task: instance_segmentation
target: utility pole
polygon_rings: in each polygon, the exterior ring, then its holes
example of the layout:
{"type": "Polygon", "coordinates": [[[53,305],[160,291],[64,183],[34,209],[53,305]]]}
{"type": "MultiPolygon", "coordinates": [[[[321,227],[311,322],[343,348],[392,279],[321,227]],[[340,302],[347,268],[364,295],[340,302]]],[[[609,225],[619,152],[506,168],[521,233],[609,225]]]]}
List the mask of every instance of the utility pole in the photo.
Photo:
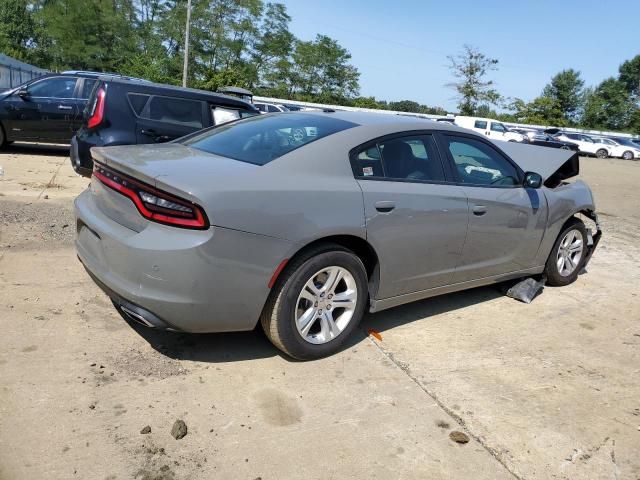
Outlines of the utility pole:
{"type": "Polygon", "coordinates": [[[189,38],[190,30],[191,8],[191,0],[187,0],[187,16],[185,34],[184,56],[183,73],[182,86],[187,87],[188,64],[189,54],[189,38]]]}

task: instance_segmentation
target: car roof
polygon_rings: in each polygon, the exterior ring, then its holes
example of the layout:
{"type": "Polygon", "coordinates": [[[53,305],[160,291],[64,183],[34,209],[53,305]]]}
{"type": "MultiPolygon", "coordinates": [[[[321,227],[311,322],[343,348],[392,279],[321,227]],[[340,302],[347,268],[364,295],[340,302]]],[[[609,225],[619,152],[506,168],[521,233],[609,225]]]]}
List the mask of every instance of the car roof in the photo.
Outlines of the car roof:
{"type": "Polygon", "coordinates": [[[468,133],[472,133],[471,131],[450,123],[451,122],[439,122],[426,118],[420,117],[378,113],[345,111],[336,110],[334,111],[315,111],[293,112],[283,112],[279,115],[296,115],[327,116],[354,123],[363,127],[381,127],[385,125],[393,127],[393,130],[400,130],[404,129],[409,130],[447,130],[468,133]]]}
{"type": "Polygon", "coordinates": [[[124,77],[114,77],[107,75],[103,75],[99,77],[101,81],[126,85],[135,85],[136,89],[136,93],[140,93],[144,90],[164,93],[173,95],[210,101],[216,99],[227,105],[246,108],[245,109],[257,112],[257,109],[249,102],[236,97],[215,92],[173,85],[156,83],[148,81],[124,77]]]}

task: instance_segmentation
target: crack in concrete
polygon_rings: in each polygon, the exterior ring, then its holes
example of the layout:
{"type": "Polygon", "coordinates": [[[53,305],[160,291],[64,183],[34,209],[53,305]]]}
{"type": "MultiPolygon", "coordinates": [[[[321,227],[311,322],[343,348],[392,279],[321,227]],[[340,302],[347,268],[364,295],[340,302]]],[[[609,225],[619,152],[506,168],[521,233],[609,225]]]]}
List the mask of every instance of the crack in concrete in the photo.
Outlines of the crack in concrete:
{"type": "Polygon", "coordinates": [[[428,390],[412,373],[408,364],[397,359],[393,353],[387,350],[378,342],[374,340],[367,334],[369,341],[373,343],[383,355],[387,357],[394,365],[402,371],[425,393],[443,410],[452,418],[477,442],[481,445],[486,452],[490,455],[506,470],[517,480],[524,480],[524,478],[513,470],[503,459],[498,451],[484,442],[482,438],[471,431],[464,419],[443,403],[436,394],[428,390]]]}

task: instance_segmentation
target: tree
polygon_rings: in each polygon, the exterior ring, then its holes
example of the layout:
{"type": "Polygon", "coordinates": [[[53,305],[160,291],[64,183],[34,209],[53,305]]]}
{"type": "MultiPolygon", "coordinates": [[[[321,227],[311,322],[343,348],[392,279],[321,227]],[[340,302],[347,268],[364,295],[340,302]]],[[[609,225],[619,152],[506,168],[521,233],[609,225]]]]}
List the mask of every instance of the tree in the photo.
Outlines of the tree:
{"type": "Polygon", "coordinates": [[[624,62],[619,69],[619,79],[624,85],[628,93],[636,97],[640,97],[640,55],[636,55],[633,59],[624,62]]]}
{"type": "Polygon", "coordinates": [[[282,58],[275,63],[275,69],[268,76],[269,85],[261,91],[268,94],[277,94],[308,101],[315,100],[321,102],[340,102],[357,94],[359,89],[359,71],[349,63],[351,57],[350,53],[335,40],[323,35],[317,35],[315,40],[311,41],[296,40],[291,57],[282,58]]]}
{"type": "Polygon", "coordinates": [[[486,75],[491,71],[497,70],[498,60],[488,57],[475,48],[469,45],[464,45],[463,52],[455,56],[447,56],[450,63],[449,67],[453,75],[458,81],[446,85],[457,92],[458,106],[461,115],[474,115],[479,104],[483,103],[496,105],[502,97],[493,87],[493,80],[485,80],[486,75]]]}
{"type": "Polygon", "coordinates": [[[637,107],[628,92],[625,83],[613,77],[611,77],[605,80],[592,91],[588,90],[585,105],[585,109],[582,124],[588,127],[617,130],[622,130],[628,128],[634,118],[637,107]]]}
{"type": "Polygon", "coordinates": [[[0,3],[0,52],[22,60],[29,60],[30,55],[29,48],[33,40],[35,32],[35,25],[31,13],[28,8],[27,1],[23,0],[3,0],[0,3]]]}
{"type": "Polygon", "coordinates": [[[567,125],[567,121],[557,101],[549,97],[542,96],[535,98],[532,102],[526,103],[520,99],[516,99],[510,104],[509,109],[514,111],[513,117],[516,122],[529,124],[548,125],[552,125],[561,127],[567,125]]]}
{"type": "Polygon", "coordinates": [[[102,71],[118,71],[128,56],[136,51],[134,31],[131,27],[135,19],[134,9],[131,0],[47,0],[35,13],[38,22],[42,25],[43,33],[41,48],[46,48],[46,57],[50,59],[47,67],[54,70],[75,69],[84,69],[102,71]]]}
{"type": "Polygon", "coordinates": [[[553,77],[550,83],[545,86],[542,93],[542,97],[548,99],[555,104],[553,109],[559,109],[567,123],[574,123],[579,117],[584,101],[584,97],[583,93],[584,83],[580,76],[580,72],[571,69],[567,69],[560,72],[553,77]]]}

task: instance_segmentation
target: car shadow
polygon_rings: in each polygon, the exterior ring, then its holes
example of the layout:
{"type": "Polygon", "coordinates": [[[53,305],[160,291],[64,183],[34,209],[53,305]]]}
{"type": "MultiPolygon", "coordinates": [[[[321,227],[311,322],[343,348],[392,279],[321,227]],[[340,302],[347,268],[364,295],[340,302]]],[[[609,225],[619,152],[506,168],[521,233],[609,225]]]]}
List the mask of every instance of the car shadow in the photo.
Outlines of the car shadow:
{"type": "Polygon", "coordinates": [[[17,154],[32,155],[69,157],[70,149],[69,145],[55,144],[31,143],[22,143],[16,142],[5,146],[0,152],[2,154],[17,154]]]}
{"type": "MultiPolygon", "coordinates": [[[[211,363],[224,363],[273,357],[277,355],[290,362],[298,362],[276,349],[269,341],[259,325],[253,331],[245,332],[202,334],[189,334],[157,330],[137,324],[123,317],[135,331],[158,352],[172,359],[211,363]]],[[[464,308],[501,297],[514,282],[492,285],[435,297],[393,308],[374,314],[367,314],[359,326],[344,344],[342,350],[353,348],[367,338],[369,330],[382,332],[436,315],[464,308]]]]}

